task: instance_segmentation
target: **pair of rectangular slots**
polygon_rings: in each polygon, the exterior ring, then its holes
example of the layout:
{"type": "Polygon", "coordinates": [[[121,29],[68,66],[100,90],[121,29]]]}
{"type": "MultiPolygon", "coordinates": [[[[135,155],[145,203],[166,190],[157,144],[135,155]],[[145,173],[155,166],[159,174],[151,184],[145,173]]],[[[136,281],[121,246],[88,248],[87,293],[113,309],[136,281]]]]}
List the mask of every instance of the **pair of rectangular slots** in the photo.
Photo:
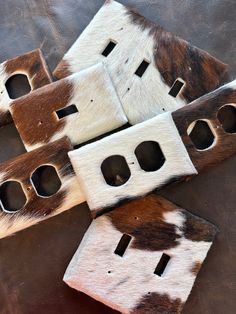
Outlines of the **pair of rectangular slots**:
{"type": "MultiPolygon", "coordinates": [[[[132,238],[131,236],[127,234],[123,234],[114,252],[115,254],[121,256],[119,257],[123,257],[124,254],[130,243],[132,238]]],[[[170,259],[170,256],[166,255],[168,254],[163,253],[155,269],[154,274],[160,276],[160,278],[163,274],[165,270],[170,259]]]]}
{"type": "MultiPolygon", "coordinates": [[[[173,97],[177,97],[184,84],[183,82],[178,79],[174,82],[174,83],[169,92],[169,96],[170,95],[173,97]]],[[[145,60],[144,59],[135,72],[135,75],[139,76],[141,78],[147,69],[150,63],[145,60]]],[[[110,41],[103,51],[102,54],[104,57],[108,57],[108,56],[113,50],[117,44],[116,42],[112,41],[110,41]]]]}

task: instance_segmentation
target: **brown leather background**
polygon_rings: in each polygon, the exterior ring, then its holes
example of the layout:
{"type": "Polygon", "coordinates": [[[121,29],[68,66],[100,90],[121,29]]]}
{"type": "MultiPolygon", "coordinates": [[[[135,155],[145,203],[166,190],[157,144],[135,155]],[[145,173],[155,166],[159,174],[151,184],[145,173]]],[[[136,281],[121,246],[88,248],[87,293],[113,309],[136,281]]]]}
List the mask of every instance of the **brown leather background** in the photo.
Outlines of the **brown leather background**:
{"type": "MultiPolygon", "coordinates": [[[[7,239],[0,240],[0,314],[81,314],[116,313],[85,295],[68,288],[62,281],[63,274],[90,221],[88,206],[84,204],[7,239]]],[[[166,188],[159,193],[187,209],[216,224],[220,231],[208,256],[201,270],[191,294],[184,309],[183,314],[233,314],[236,310],[236,256],[235,252],[236,242],[236,156],[188,182],[166,188]]],[[[92,0],[0,0],[0,62],[38,47],[43,50],[51,70],[53,70],[60,59],[89,22],[104,1],[92,0]]],[[[146,16],[199,47],[208,51],[230,65],[232,78],[236,73],[236,0],[128,0],[121,3],[132,5],[146,16]]],[[[23,147],[12,125],[0,129],[0,162],[23,152],[23,147]]]]}

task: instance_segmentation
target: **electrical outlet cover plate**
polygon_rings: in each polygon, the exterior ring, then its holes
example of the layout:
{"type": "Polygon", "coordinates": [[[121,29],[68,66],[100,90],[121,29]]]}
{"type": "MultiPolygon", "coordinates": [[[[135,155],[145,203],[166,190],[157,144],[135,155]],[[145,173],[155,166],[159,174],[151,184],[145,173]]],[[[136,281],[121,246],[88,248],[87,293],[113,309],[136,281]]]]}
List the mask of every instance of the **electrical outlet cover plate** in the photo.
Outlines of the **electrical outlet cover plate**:
{"type": "Polygon", "coordinates": [[[187,211],[154,194],[144,198],[130,202],[94,220],[85,235],[78,249],[70,263],[64,276],[64,280],[69,286],[90,296],[123,313],[179,313],[184,305],[191,290],[199,270],[210,248],[216,232],[216,227],[204,220],[193,215],[187,211]],[[128,238],[128,241],[120,241],[124,237],[128,238]]]}
{"type": "MultiPolygon", "coordinates": [[[[68,151],[72,149],[70,142],[66,137],[31,152],[23,154],[14,159],[0,164],[0,238],[8,236],[18,231],[26,228],[41,221],[58,214],[76,205],[85,201],[80,189],[77,179],[74,173],[68,157],[68,151]],[[55,171],[60,182],[53,191],[44,191],[40,186],[40,180],[36,180],[35,176],[42,166],[52,167],[53,171],[55,171]],[[16,211],[12,208],[6,207],[8,202],[4,199],[7,193],[6,185],[10,183],[21,185],[21,190],[25,196],[25,203],[21,208],[16,211]]],[[[50,176],[46,185],[50,185],[50,176]]]]}
{"type": "Polygon", "coordinates": [[[179,108],[216,88],[223,83],[227,69],[227,66],[204,51],[192,46],[187,42],[166,31],[161,27],[145,18],[129,8],[113,0],[108,0],[101,8],[87,27],[66,54],[55,70],[54,75],[58,78],[62,78],[86,68],[99,62],[104,62],[107,66],[130,123],[135,124],[146,120],[166,111],[172,111],[179,108]]]}
{"type": "Polygon", "coordinates": [[[101,63],[85,70],[37,90],[13,102],[10,109],[13,119],[27,151],[34,149],[45,144],[61,138],[64,136],[68,136],[74,146],[126,124],[127,120],[108,73],[105,67],[101,63]]]}
{"type": "Polygon", "coordinates": [[[236,153],[236,80],[229,83],[206,95],[205,95],[191,103],[191,104],[172,113],[172,116],[184,144],[192,161],[198,172],[217,164],[230,157],[236,153]],[[200,140],[200,142],[195,142],[193,137],[194,131],[200,140]],[[198,128],[198,124],[204,124],[202,128],[198,128]],[[205,146],[197,146],[202,144],[205,146]]]}
{"type": "Polygon", "coordinates": [[[76,150],[69,152],[70,159],[81,184],[91,211],[95,215],[105,208],[113,206],[123,200],[143,196],[157,188],[183,177],[198,174],[190,159],[188,154],[174,123],[170,111],[156,117],[117,133],[111,135],[101,140],[84,146],[76,150]],[[107,178],[102,171],[102,167],[111,157],[115,157],[116,172],[114,174],[114,178],[107,178]],[[145,162],[154,161],[153,168],[146,167],[145,162]],[[142,151],[142,144],[144,153],[139,158],[139,147],[142,151]],[[150,142],[151,149],[146,147],[150,142]],[[160,163],[154,163],[160,158],[160,163]]]}
{"type": "Polygon", "coordinates": [[[7,81],[15,75],[20,74],[24,75],[27,77],[31,90],[35,90],[43,86],[51,83],[51,78],[44,58],[42,52],[38,49],[37,49],[17,57],[6,61],[0,64],[0,126],[10,123],[12,119],[10,115],[9,110],[10,105],[13,100],[9,95],[6,86],[7,81]]]}

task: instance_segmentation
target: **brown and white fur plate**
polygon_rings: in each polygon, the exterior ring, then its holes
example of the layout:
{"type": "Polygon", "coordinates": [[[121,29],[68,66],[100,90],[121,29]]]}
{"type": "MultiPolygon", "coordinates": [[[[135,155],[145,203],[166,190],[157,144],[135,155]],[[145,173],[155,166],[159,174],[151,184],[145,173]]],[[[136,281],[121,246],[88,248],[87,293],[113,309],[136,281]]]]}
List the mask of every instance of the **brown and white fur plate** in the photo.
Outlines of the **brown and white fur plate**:
{"type": "Polygon", "coordinates": [[[218,163],[236,153],[236,80],[196,100],[191,104],[172,113],[164,113],[144,122],[73,151],[69,152],[69,156],[87,199],[88,204],[93,214],[96,215],[124,200],[143,196],[158,188],[171,182],[183,179],[187,176],[195,175],[202,170],[218,163]],[[203,144],[206,146],[200,146],[195,142],[196,134],[202,139],[207,135],[207,141],[203,144]],[[207,129],[202,134],[199,124],[207,129]]]}
{"type": "Polygon", "coordinates": [[[37,49],[22,55],[6,61],[0,64],[0,126],[13,122],[9,112],[9,107],[13,99],[11,99],[7,90],[6,85],[9,79],[16,75],[20,74],[26,76],[30,86],[30,90],[34,90],[43,86],[47,84],[51,83],[51,78],[44,58],[42,52],[38,49],[37,49]]]}
{"type": "Polygon", "coordinates": [[[63,78],[71,74],[82,70],[98,62],[104,62],[107,66],[130,123],[134,124],[146,120],[166,111],[172,111],[181,107],[216,88],[223,83],[227,69],[226,65],[204,51],[192,46],[187,42],[166,31],[158,25],[148,20],[131,9],[113,0],[107,0],[91,22],[64,56],[62,60],[54,71],[54,75],[58,78],[63,78]]]}
{"type": "Polygon", "coordinates": [[[144,198],[130,202],[94,220],[85,235],[78,249],[70,263],[64,276],[64,280],[69,286],[90,296],[123,313],[141,314],[175,314],[180,312],[189,295],[199,270],[210,248],[217,230],[215,226],[208,222],[191,214],[187,211],[162,198],[155,195],[150,195],[144,198]]]}
{"type": "MultiPolygon", "coordinates": [[[[73,170],[67,154],[72,148],[69,139],[65,137],[49,144],[11,160],[0,164],[0,238],[8,236],[18,231],[26,228],[43,220],[58,214],[84,201],[78,182],[73,170]],[[23,194],[24,201],[21,208],[14,208],[5,197],[11,190],[12,185],[17,185],[23,194]],[[50,189],[46,189],[42,186],[38,177],[40,178],[40,172],[43,168],[51,173],[47,184],[50,189]],[[50,178],[55,177],[58,179],[54,188],[50,188],[50,178]]],[[[14,195],[8,195],[11,199],[14,203],[14,195]]]]}
{"type": "Polygon", "coordinates": [[[32,92],[32,93],[14,101],[10,108],[11,113],[16,126],[27,151],[30,151],[47,143],[52,142],[65,136],[68,136],[73,146],[81,143],[119,127],[127,123],[127,119],[108,73],[104,65],[100,63],[85,70],[32,92]]]}

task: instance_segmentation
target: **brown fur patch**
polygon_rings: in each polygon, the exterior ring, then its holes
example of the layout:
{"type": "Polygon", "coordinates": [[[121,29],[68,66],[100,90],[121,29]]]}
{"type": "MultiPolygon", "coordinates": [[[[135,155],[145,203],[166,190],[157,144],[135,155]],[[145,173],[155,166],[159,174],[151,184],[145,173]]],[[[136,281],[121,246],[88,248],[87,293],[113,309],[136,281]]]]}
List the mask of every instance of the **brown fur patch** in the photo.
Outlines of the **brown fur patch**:
{"type": "Polygon", "coordinates": [[[236,134],[226,133],[223,129],[217,117],[217,114],[220,108],[225,104],[236,103],[236,90],[232,89],[229,87],[223,87],[202,97],[196,100],[189,105],[182,108],[172,113],[172,116],[183,141],[192,161],[199,172],[206,168],[217,164],[235,154],[236,150],[236,134]],[[208,149],[201,151],[196,149],[187,132],[189,126],[192,122],[202,119],[209,120],[217,136],[217,143],[208,149]]]}
{"type": "Polygon", "coordinates": [[[193,265],[192,269],[191,267],[191,272],[192,272],[194,276],[198,276],[197,275],[201,267],[202,263],[200,262],[195,262],[193,265]]]}
{"type": "MultiPolygon", "coordinates": [[[[43,86],[51,83],[51,77],[49,72],[44,58],[41,51],[37,49],[12,59],[7,60],[4,65],[7,78],[9,78],[16,73],[27,73],[30,82],[33,90],[34,90],[43,86]]],[[[0,111],[0,126],[8,124],[12,122],[12,118],[8,110],[6,111],[0,111]]]]}
{"type": "Polygon", "coordinates": [[[172,224],[166,223],[163,218],[163,214],[167,212],[176,210],[175,206],[166,200],[155,195],[149,195],[144,198],[132,201],[107,214],[110,218],[114,226],[122,233],[127,233],[134,237],[132,243],[132,247],[138,249],[156,251],[169,249],[178,245],[178,240],[180,237],[176,232],[176,227],[172,224]]]}
{"type": "Polygon", "coordinates": [[[26,72],[28,75],[32,85],[33,89],[34,90],[43,86],[47,84],[51,83],[51,78],[44,58],[41,51],[37,49],[17,57],[6,61],[5,68],[6,73],[10,76],[14,74],[16,72],[26,72]]]}
{"type": "MultiPolygon", "coordinates": [[[[59,140],[28,153],[23,154],[12,160],[5,162],[0,165],[0,172],[3,176],[0,185],[6,181],[20,181],[28,200],[24,207],[17,213],[12,216],[14,216],[13,221],[19,216],[26,214],[31,214],[39,216],[44,216],[49,214],[59,208],[62,203],[66,193],[66,190],[60,190],[49,198],[41,197],[37,195],[30,180],[32,173],[38,168],[43,165],[51,165],[55,167],[58,173],[59,178],[69,175],[74,175],[67,153],[72,149],[71,145],[68,139],[66,137],[60,140],[59,140]]],[[[7,215],[9,214],[3,213],[1,215],[7,215]]]]}
{"type": "Polygon", "coordinates": [[[180,313],[184,304],[183,304],[179,298],[175,299],[172,299],[166,294],[161,295],[157,293],[153,292],[142,297],[138,305],[137,305],[135,309],[133,309],[131,313],[134,314],[175,314],[180,313]]]}
{"type": "Polygon", "coordinates": [[[41,88],[28,95],[22,97],[14,101],[11,106],[11,111],[15,124],[24,143],[24,144],[31,145],[39,143],[48,143],[54,134],[65,127],[65,120],[62,119],[58,120],[55,111],[66,106],[70,99],[73,88],[72,84],[66,79],[64,79],[41,88]]]}
{"type": "Polygon", "coordinates": [[[70,70],[69,70],[70,68],[69,63],[67,61],[63,60],[62,60],[56,68],[53,73],[53,76],[57,78],[58,79],[65,77],[66,77],[72,74],[70,70]]]}
{"type": "Polygon", "coordinates": [[[154,52],[153,50],[155,64],[166,84],[171,87],[177,78],[181,78],[187,83],[181,92],[181,96],[189,102],[193,101],[206,93],[215,89],[225,81],[226,73],[228,69],[228,66],[210,55],[206,52],[191,45],[187,42],[168,32],[158,25],[150,21],[133,10],[128,10],[127,13],[130,17],[131,22],[139,26],[142,30],[149,29],[149,34],[154,38],[154,52]]]}
{"type": "Polygon", "coordinates": [[[186,238],[192,241],[201,241],[212,242],[217,231],[216,227],[212,224],[198,217],[197,217],[186,211],[182,212],[186,219],[185,224],[184,222],[183,230],[185,238],[186,238]]]}

